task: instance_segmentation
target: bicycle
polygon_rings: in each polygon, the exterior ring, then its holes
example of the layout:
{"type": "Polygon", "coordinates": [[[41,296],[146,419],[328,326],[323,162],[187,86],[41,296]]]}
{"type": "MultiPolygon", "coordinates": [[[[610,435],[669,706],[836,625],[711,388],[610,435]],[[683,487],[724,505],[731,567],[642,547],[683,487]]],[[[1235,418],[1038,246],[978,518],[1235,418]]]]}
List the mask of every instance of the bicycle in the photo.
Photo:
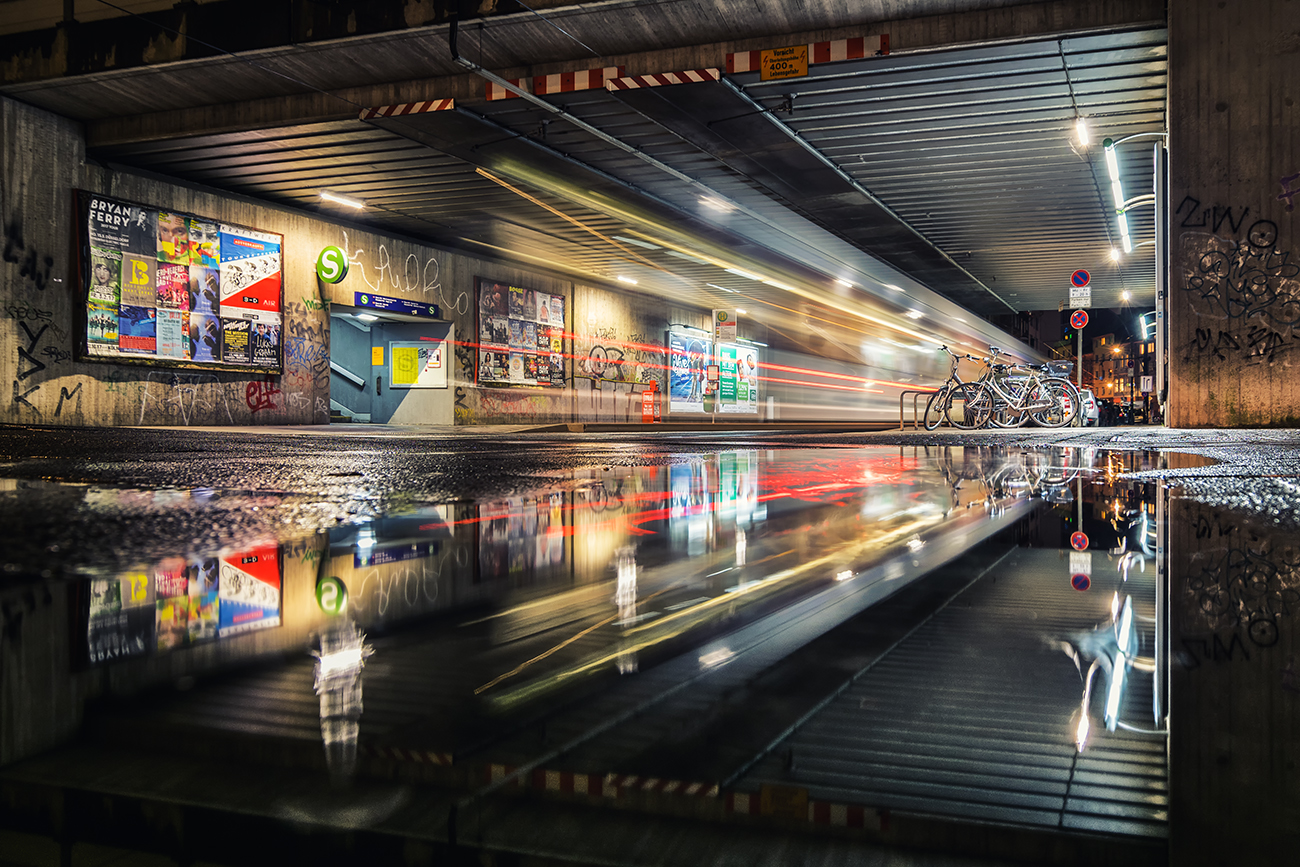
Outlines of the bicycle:
{"type": "Polygon", "coordinates": [[[1039,367],[1001,363],[1002,350],[990,346],[990,356],[982,360],[987,368],[977,382],[980,392],[970,399],[977,403],[978,412],[996,427],[1019,427],[1029,420],[1042,427],[1055,428],[1067,425],[1077,416],[1080,405],[1077,389],[1062,376],[1061,362],[1050,362],[1039,367]],[[1018,375],[1011,374],[1013,370],[1025,371],[1018,375]]]}
{"type": "Polygon", "coordinates": [[[940,351],[948,353],[951,357],[951,369],[948,379],[934,392],[928,397],[923,420],[924,426],[927,431],[934,431],[948,416],[949,402],[950,396],[954,389],[965,384],[958,374],[958,367],[961,359],[980,360],[968,354],[959,354],[952,352],[946,345],[940,347],[940,351]]]}

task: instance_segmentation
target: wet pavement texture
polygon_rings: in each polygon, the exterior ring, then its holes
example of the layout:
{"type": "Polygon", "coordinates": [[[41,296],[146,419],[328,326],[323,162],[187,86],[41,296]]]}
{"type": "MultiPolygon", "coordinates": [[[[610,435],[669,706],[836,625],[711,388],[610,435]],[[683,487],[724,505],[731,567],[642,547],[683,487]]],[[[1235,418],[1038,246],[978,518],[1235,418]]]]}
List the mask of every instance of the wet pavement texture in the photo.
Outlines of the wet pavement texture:
{"type": "MultiPolygon", "coordinates": [[[[0,797],[11,808],[40,787],[200,804],[223,811],[255,789],[260,834],[367,830],[438,860],[478,854],[580,863],[729,863],[705,826],[682,826],[678,857],[584,831],[534,852],[519,835],[558,808],[585,828],[615,806],[625,842],[667,816],[734,825],[748,834],[797,832],[773,864],[821,860],[838,833],[856,841],[837,858],[887,857],[924,865],[964,856],[1033,863],[1163,863],[1189,846],[1210,854],[1237,841],[1222,833],[1208,847],[1189,828],[1217,808],[1212,795],[1169,791],[1169,767],[1201,762],[1243,789],[1268,762],[1294,768],[1292,633],[1298,593],[1295,488],[1300,471],[1300,437],[1294,432],[1138,428],[952,433],[755,430],[576,433],[519,429],[0,429],[0,522],[6,689],[0,797]],[[1236,763],[1210,748],[1260,735],[1203,711],[1235,689],[1268,706],[1264,747],[1236,763]],[[1205,684],[1244,661],[1268,671],[1205,684]],[[1169,746],[1181,707],[1193,738],[1169,746]]],[[[112,830],[87,806],[84,840],[155,849],[146,828],[112,830]]],[[[1238,796],[1234,806],[1260,828],[1286,817],[1238,796]]],[[[1272,803],[1293,784],[1281,782],[1256,797],[1272,803]]],[[[184,858],[222,855],[217,845],[184,858]]]]}

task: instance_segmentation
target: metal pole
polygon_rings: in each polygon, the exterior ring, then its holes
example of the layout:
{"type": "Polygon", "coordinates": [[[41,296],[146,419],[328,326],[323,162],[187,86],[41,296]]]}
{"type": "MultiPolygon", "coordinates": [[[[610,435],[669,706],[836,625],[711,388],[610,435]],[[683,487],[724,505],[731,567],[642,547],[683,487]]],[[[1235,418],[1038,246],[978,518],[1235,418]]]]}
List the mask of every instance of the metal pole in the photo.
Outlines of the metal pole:
{"type": "Polygon", "coordinates": [[[1158,139],[1153,148],[1154,174],[1153,184],[1155,199],[1155,285],[1156,292],[1155,311],[1155,395],[1162,414],[1162,422],[1167,426],[1169,417],[1167,406],[1165,358],[1166,334],[1165,308],[1167,298],[1168,264],[1168,203],[1167,184],[1168,156],[1164,139],[1158,139]]]}

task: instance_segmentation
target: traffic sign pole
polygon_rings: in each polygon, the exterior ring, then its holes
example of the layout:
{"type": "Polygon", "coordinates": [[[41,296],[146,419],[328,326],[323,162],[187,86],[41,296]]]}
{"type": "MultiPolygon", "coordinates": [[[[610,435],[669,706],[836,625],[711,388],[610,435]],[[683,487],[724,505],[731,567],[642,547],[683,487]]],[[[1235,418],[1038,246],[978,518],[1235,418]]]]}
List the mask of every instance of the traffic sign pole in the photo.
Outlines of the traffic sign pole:
{"type": "MultiPolygon", "coordinates": [[[[1083,349],[1082,333],[1088,322],[1088,315],[1086,310],[1078,309],[1071,314],[1070,325],[1076,329],[1077,347],[1077,362],[1076,373],[1079,390],[1083,387],[1082,379],[1083,369],[1082,365],[1083,349]]],[[[1075,276],[1082,274],[1086,276],[1087,272],[1076,272],[1075,276]]]]}

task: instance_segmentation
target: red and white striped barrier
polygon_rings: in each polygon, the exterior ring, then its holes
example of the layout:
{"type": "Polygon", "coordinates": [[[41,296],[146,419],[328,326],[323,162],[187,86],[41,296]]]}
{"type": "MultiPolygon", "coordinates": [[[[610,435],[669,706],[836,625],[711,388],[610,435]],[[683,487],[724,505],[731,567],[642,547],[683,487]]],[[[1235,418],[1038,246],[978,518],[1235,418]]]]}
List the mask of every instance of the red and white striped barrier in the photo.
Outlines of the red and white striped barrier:
{"type": "Polygon", "coordinates": [[[454,109],[454,99],[445,99],[369,108],[362,110],[359,115],[360,119],[367,120],[377,117],[393,117],[454,109]]]}
{"type": "Polygon", "coordinates": [[[596,89],[603,89],[608,81],[624,76],[625,67],[619,66],[585,70],[575,73],[561,73],[534,77],[532,92],[538,95],[596,89]]]}
{"type": "Polygon", "coordinates": [[[368,757],[441,766],[451,766],[453,762],[453,757],[451,753],[380,746],[362,746],[361,755],[368,757]]]}
{"type": "Polygon", "coordinates": [[[605,87],[611,91],[703,82],[720,80],[721,70],[714,68],[702,69],[615,78],[605,83],[605,87]]]}
{"type": "Polygon", "coordinates": [[[888,828],[887,812],[857,805],[843,805],[817,801],[809,802],[809,821],[814,824],[863,829],[877,831],[888,828]]]}
{"type": "MultiPolygon", "coordinates": [[[[571,92],[605,88],[607,82],[618,78],[623,75],[625,68],[620,66],[589,69],[576,72],[562,73],[508,80],[512,85],[536,95],[547,95],[556,93],[571,92]]],[[[491,101],[513,98],[519,98],[517,94],[493,82],[487,82],[485,90],[486,98],[491,101]]]]}
{"type": "MultiPolygon", "coordinates": [[[[867,44],[868,37],[853,38],[812,43],[808,45],[808,63],[812,64],[859,59],[868,57],[867,44]]],[[[759,71],[761,62],[761,50],[728,53],[726,71],[730,74],[759,71]]],[[[879,54],[886,56],[889,52],[889,34],[881,34],[879,38],[880,42],[879,54]]]]}
{"type": "MultiPolygon", "coordinates": [[[[808,801],[806,820],[813,824],[878,831],[887,830],[889,825],[889,811],[858,805],[847,805],[818,801],[808,801]]],[[[725,797],[725,810],[732,814],[757,816],[762,814],[760,795],[756,793],[730,792],[725,797]]]]}
{"type": "Polygon", "coordinates": [[[633,775],[623,775],[607,774],[604,779],[606,786],[620,792],[628,790],[699,797],[717,797],[719,790],[718,785],[695,782],[688,782],[633,775]]]}

